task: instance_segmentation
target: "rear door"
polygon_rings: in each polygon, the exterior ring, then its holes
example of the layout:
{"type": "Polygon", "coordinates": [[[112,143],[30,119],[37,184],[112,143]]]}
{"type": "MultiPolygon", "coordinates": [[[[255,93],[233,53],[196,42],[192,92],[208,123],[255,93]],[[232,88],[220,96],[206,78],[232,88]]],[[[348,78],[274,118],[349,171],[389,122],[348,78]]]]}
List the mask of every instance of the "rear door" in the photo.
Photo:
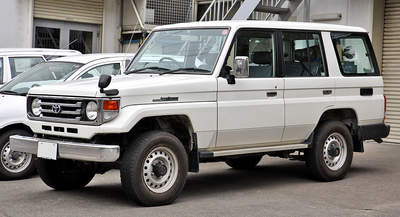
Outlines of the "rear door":
{"type": "Polygon", "coordinates": [[[315,127],[324,111],[335,105],[335,83],[334,78],[329,77],[326,61],[321,33],[317,32],[299,31],[282,31],[280,38],[282,40],[283,50],[281,59],[285,61],[283,62],[284,84],[285,88],[284,92],[285,114],[285,129],[283,134],[282,141],[294,143],[303,141],[308,137],[315,127]]]}

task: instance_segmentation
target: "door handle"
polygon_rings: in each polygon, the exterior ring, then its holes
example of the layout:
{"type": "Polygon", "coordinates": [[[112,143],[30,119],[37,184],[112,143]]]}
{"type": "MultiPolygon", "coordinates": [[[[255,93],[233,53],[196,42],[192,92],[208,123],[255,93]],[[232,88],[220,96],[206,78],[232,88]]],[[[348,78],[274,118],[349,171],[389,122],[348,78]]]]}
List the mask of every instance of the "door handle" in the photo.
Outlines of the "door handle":
{"type": "Polygon", "coordinates": [[[332,90],[323,90],[323,95],[328,95],[332,94],[332,90]]]}
{"type": "Polygon", "coordinates": [[[273,97],[277,96],[277,92],[267,92],[267,97],[273,97]]]}

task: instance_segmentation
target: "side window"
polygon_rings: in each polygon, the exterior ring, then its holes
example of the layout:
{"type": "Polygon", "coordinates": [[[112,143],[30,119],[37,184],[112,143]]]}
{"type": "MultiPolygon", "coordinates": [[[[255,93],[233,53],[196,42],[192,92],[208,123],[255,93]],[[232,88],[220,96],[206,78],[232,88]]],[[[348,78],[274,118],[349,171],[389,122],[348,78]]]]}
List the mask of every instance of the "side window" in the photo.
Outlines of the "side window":
{"type": "Polygon", "coordinates": [[[262,31],[258,30],[240,30],[235,37],[227,63],[227,66],[232,67],[234,60],[236,56],[247,56],[249,59],[249,77],[275,77],[274,67],[274,47],[273,32],[262,31]]]}
{"type": "Polygon", "coordinates": [[[0,58],[0,84],[1,84],[5,83],[3,81],[4,73],[4,69],[3,58],[0,58]]]}
{"type": "Polygon", "coordinates": [[[95,67],[81,75],[78,79],[81,79],[94,77],[98,77],[102,74],[115,75],[120,74],[120,63],[111,63],[113,64],[108,64],[95,67]]]}
{"type": "Polygon", "coordinates": [[[12,78],[13,78],[19,74],[32,67],[38,64],[39,63],[44,61],[45,60],[41,57],[9,57],[11,72],[12,78]]]}
{"type": "Polygon", "coordinates": [[[326,65],[324,56],[322,43],[320,34],[316,33],[298,32],[282,32],[283,42],[283,48],[285,64],[285,76],[288,77],[313,76],[328,76],[326,69],[326,65]]]}
{"type": "Polygon", "coordinates": [[[379,73],[377,70],[376,64],[372,50],[372,47],[370,43],[369,38],[367,34],[341,33],[331,33],[332,40],[335,47],[338,60],[343,75],[378,75],[379,73]]]}

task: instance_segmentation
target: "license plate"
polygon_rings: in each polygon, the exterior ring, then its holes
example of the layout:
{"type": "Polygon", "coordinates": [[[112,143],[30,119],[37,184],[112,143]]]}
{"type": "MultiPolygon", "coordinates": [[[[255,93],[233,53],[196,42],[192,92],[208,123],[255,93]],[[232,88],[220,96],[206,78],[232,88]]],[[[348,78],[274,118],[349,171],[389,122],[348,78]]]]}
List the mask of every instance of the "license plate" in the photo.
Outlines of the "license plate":
{"type": "Polygon", "coordinates": [[[57,158],[57,143],[43,142],[40,141],[38,144],[38,148],[37,157],[42,158],[54,160],[58,159],[57,158]]]}

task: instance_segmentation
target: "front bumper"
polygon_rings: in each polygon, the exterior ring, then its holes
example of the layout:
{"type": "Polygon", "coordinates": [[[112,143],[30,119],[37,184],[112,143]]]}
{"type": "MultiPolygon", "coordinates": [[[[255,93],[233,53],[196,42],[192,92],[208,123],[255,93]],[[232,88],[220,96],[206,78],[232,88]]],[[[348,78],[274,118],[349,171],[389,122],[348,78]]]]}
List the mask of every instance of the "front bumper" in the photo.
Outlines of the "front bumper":
{"type": "Polygon", "coordinates": [[[14,136],[10,136],[10,141],[11,149],[15,151],[28,153],[37,155],[42,158],[46,158],[55,159],[59,158],[68,159],[88,161],[99,162],[115,162],[119,158],[120,154],[120,147],[117,145],[110,145],[98,144],[82,143],[66,141],[45,139],[16,135],[12,135],[14,136]],[[45,157],[51,155],[55,157],[45,157]],[[39,148],[41,153],[38,154],[39,148]],[[47,144],[51,144],[50,146],[47,144]]]}

